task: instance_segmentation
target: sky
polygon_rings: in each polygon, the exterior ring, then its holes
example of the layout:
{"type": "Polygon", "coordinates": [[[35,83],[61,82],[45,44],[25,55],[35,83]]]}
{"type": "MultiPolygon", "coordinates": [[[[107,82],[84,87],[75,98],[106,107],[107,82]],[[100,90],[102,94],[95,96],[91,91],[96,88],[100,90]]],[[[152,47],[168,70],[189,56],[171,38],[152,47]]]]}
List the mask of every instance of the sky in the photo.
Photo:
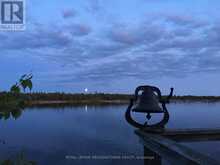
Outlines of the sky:
{"type": "Polygon", "coordinates": [[[175,95],[220,95],[220,0],[149,0],[96,0],[49,0],[45,1],[33,0],[26,0],[26,29],[23,31],[8,32],[0,31],[0,91],[9,90],[10,86],[18,80],[20,76],[26,73],[32,73],[34,77],[33,82],[34,86],[33,91],[38,92],[63,92],[80,93],[88,89],[88,92],[123,93],[133,93],[136,87],[140,85],[151,85],[159,87],[165,95],[168,93],[170,87],[174,87],[175,95]]]}

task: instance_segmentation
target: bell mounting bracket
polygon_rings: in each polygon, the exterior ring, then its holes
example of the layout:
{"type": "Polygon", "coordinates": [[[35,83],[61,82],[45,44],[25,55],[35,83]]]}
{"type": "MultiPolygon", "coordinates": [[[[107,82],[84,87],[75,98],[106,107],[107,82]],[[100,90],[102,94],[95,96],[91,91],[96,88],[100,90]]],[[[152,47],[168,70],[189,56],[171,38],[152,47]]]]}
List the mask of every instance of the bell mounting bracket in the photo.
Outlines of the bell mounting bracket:
{"type": "MultiPolygon", "coordinates": [[[[147,86],[140,86],[136,88],[135,93],[135,97],[131,99],[130,98],[130,102],[125,114],[126,121],[133,126],[141,129],[150,128],[164,128],[164,126],[168,123],[169,119],[169,113],[166,107],[166,104],[170,103],[170,100],[173,95],[173,88],[170,89],[170,94],[166,97],[162,97],[161,92],[158,87],[151,86],[145,85],[147,86]],[[147,89],[148,88],[150,88],[152,91],[156,92],[159,100],[159,103],[161,103],[163,112],[163,116],[162,120],[154,124],[148,124],[147,122],[143,123],[144,124],[138,122],[133,119],[131,114],[132,108],[134,104],[135,100],[136,102],[138,98],[138,93],[147,89]]],[[[147,119],[149,120],[151,117],[150,113],[147,113],[147,119]]]]}

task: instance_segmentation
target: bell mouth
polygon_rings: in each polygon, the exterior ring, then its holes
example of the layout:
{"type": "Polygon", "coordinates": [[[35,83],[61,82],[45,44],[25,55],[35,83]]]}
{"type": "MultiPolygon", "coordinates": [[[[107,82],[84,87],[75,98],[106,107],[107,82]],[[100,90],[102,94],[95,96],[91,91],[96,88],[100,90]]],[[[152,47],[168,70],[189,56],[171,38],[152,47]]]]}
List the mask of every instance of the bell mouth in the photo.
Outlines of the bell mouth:
{"type": "Polygon", "coordinates": [[[132,112],[145,113],[163,113],[165,112],[161,109],[156,109],[158,110],[152,109],[142,109],[138,108],[134,108],[133,107],[132,112]]]}

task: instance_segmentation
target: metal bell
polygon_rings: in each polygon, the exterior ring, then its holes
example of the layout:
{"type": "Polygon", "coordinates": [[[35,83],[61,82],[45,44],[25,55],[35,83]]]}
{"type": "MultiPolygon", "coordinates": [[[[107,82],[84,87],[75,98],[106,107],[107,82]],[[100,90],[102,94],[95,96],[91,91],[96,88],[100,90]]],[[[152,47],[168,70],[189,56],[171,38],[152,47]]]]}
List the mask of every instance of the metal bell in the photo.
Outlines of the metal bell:
{"type": "Polygon", "coordinates": [[[136,104],[132,110],[132,111],[136,112],[145,113],[162,113],[164,112],[160,106],[159,105],[159,100],[157,96],[151,88],[146,88],[142,93],[137,99],[136,104]]]}

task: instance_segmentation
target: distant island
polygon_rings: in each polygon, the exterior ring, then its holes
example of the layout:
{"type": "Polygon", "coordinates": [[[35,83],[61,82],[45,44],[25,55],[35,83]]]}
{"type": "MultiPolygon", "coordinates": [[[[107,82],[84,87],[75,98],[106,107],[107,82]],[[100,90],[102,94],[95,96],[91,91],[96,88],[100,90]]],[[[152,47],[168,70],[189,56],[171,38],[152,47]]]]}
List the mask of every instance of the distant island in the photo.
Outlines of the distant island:
{"type": "MultiPolygon", "coordinates": [[[[43,106],[50,105],[64,105],[71,104],[69,105],[84,104],[90,105],[101,104],[128,104],[129,100],[134,97],[132,96],[134,95],[124,94],[114,94],[100,93],[86,94],[80,93],[82,94],[62,93],[21,93],[18,97],[23,99],[26,106],[32,106],[39,105],[43,106]]],[[[189,95],[185,96],[173,96],[171,100],[171,102],[216,102],[220,101],[220,96],[194,96],[189,95]]],[[[6,92],[1,92],[0,95],[0,99],[4,96],[6,92]]]]}

